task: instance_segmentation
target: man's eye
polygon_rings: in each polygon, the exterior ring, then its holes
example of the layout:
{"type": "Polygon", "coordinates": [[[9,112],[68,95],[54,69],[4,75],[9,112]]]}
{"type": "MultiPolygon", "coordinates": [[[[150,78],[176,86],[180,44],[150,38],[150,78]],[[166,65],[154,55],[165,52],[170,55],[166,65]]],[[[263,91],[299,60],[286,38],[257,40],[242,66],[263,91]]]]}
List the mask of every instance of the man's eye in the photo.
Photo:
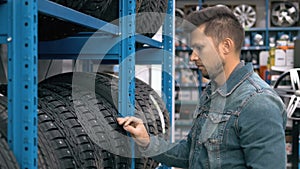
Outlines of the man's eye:
{"type": "Polygon", "coordinates": [[[201,53],[202,49],[202,47],[198,46],[196,47],[194,47],[193,50],[195,52],[198,54],[201,53]]]}
{"type": "Polygon", "coordinates": [[[202,50],[203,46],[204,45],[194,45],[193,44],[192,49],[197,50],[202,50]]]}
{"type": "Polygon", "coordinates": [[[202,47],[198,46],[194,48],[197,50],[200,51],[202,50],[202,47]]]}

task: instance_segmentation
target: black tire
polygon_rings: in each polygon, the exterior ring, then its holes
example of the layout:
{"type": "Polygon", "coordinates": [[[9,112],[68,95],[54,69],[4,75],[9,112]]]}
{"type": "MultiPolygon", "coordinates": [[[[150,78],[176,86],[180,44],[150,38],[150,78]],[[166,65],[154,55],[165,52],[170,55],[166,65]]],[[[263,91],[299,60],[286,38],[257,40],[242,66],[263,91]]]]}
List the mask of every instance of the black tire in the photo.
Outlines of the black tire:
{"type": "MultiPolygon", "coordinates": [[[[140,90],[136,90],[135,95],[135,99],[137,110],[135,114],[135,116],[139,117],[145,120],[142,121],[146,121],[147,128],[149,133],[153,135],[157,135],[159,134],[155,116],[152,109],[149,107],[143,96],[144,93],[141,93],[140,90]]],[[[100,93],[101,91],[103,97],[108,97],[106,96],[112,97],[113,102],[110,103],[113,104],[118,103],[118,81],[117,77],[109,76],[105,74],[99,74],[101,73],[97,74],[96,82],[97,86],[96,91],[97,93],[97,90],[102,90],[98,92],[100,93]]],[[[147,169],[152,169],[157,167],[158,163],[152,159],[144,157],[140,159],[136,159],[136,168],[147,169]]]]}
{"type": "MultiPolygon", "coordinates": [[[[161,98],[149,85],[142,81],[137,78],[135,78],[135,82],[136,88],[135,88],[137,95],[136,93],[136,98],[137,104],[138,104],[142,107],[147,107],[142,110],[144,113],[144,110],[147,114],[151,114],[155,116],[152,118],[154,118],[156,122],[157,129],[157,133],[153,135],[159,135],[167,140],[169,139],[170,135],[170,122],[169,113],[166,108],[161,98]]],[[[143,168],[147,169],[156,168],[158,164],[158,163],[153,160],[149,158],[146,163],[140,164],[144,167],[143,168]]],[[[108,79],[112,79],[116,78],[115,75],[107,73],[99,73],[99,74],[108,78],[108,79]]],[[[116,81],[118,80],[114,80],[112,81],[116,81]]],[[[115,89],[110,89],[113,90],[115,89]]]]}
{"type": "Polygon", "coordinates": [[[162,134],[165,139],[169,139],[170,135],[170,115],[168,110],[167,110],[165,105],[162,99],[158,94],[157,92],[153,90],[153,88],[141,80],[136,78],[136,86],[138,86],[137,89],[140,90],[140,93],[144,92],[143,97],[144,95],[143,100],[147,100],[146,101],[154,112],[158,128],[159,133],[162,134]]]}
{"type": "MultiPolygon", "coordinates": [[[[38,168],[43,169],[51,169],[55,168],[60,169],[65,169],[78,168],[75,164],[75,160],[72,155],[65,137],[63,134],[63,130],[59,129],[58,125],[56,124],[54,119],[52,115],[44,112],[39,105],[38,118],[38,168]]],[[[8,123],[7,100],[6,96],[0,96],[0,134],[5,138],[7,138],[7,125],[8,123]]],[[[0,85],[0,91],[3,95],[7,95],[6,85],[0,85]]]]}
{"type": "Polygon", "coordinates": [[[167,9],[168,5],[168,0],[143,0],[140,8],[136,16],[137,17],[136,22],[136,32],[144,35],[150,37],[154,36],[155,34],[161,26],[163,24],[167,9]]]}
{"type": "Polygon", "coordinates": [[[0,91],[0,134],[4,137],[7,138],[7,121],[8,117],[7,110],[7,98],[5,96],[1,96],[1,94],[2,94],[4,93],[0,91]]]}
{"type": "MultiPolygon", "coordinates": [[[[118,78],[114,77],[103,74],[93,74],[87,73],[78,72],[74,73],[70,73],[60,74],[47,79],[42,83],[49,83],[47,84],[61,82],[72,84],[72,80],[75,76],[76,81],[73,82],[73,86],[75,84],[79,86],[85,87],[88,89],[94,90],[95,92],[109,102],[113,108],[117,109],[118,105],[117,106],[118,100],[118,78]],[[91,87],[93,84],[90,83],[90,79],[94,80],[95,88],[91,87]]],[[[143,99],[143,93],[139,93],[137,89],[137,91],[135,96],[137,105],[135,104],[137,110],[135,115],[143,119],[143,121],[147,123],[146,127],[149,133],[155,135],[159,135],[156,122],[156,118],[152,110],[143,99]]],[[[144,158],[142,159],[137,159],[136,164],[137,168],[155,168],[159,164],[150,158],[144,158]]],[[[118,117],[118,114],[113,115],[118,117]]]]}
{"type": "Polygon", "coordinates": [[[58,94],[49,90],[46,86],[40,85],[39,88],[39,103],[42,109],[48,116],[52,115],[55,122],[59,127],[62,131],[73,156],[75,163],[77,167],[75,168],[101,168],[103,163],[100,150],[95,148],[94,144],[92,142],[88,137],[81,125],[78,121],[76,114],[70,110],[68,106],[65,102],[66,100],[58,94]]]}
{"type": "Polygon", "coordinates": [[[2,136],[0,132],[0,135],[0,165],[0,169],[19,169],[19,167],[15,157],[12,151],[10,150],[5,137],[2,136]]]}
{"type": "MultiPolygon", "coordinates": [[[[160,13],[165,13],[168,5],[167,0],[138,0],[136,6],[137,16],[136,25],[136,32],[151,37],[155,34],[162,24],[164,16],[159,14],[160,13]],[[139,15],[139,13],[147,13],[152,12],[158,13],[156,15],[150,14],[145,14],[139,15]]],[[[52,0],[52,1],[81,12],[103,20],[108,22],[112,22],[115,24],[119,24],[114,22],[119,18],[119,0],[86,0],[82,1],[78,0],[74,1],[70,0],[52,0]]],[[[94,32],[95,30],[88,29],[73,23],[42,14],[39,14],[39,40],[43,41],[48,40],[52,40],[64,38],[75,34],[82,31],[89,31],[94,32]]]]}
{"type": "MultiPolygon", "coordinates": [[[[93,153],[95,157],[100,155],[102,156],[97,159],[101,158],[101,164],[94,168],[110,168],[114,169],[125,168],[129,168],[130,164],[130,160],[122,157],[114,155],[102,148],[115,147],[125,152],[129,150],[126,147],[126,143],[124,146],[124,140],[120,140],[118,135],[122,129],[119,125],[115,125],[116,119],[110,115],[112,110],[103,101],[99,101],[92,97],[89,91],[83,90],[82,88],[73,86],[69,84],[62,83],[50,84],[46,84],[44,83],[39,85],[46,91],[52,93],[52,96],[59,100],[60,104],[64,103],[65,109],[72,112],[72,118],[76,117],[77,125],[77,129],[80,125],[80,129],[71,133],[81,134],[79,135],[85,139],[82,140],[90,140],[87,133],[93,133],[94,130],[99,135],[104,136],[96,138],[102,138],[102,140],[98,139],[96,143],[106,146],[101,147],[91,142],[89,143],[93,145],[87,146],[94,150],[94,154],[91,149],[87,150],[83,147],[78,150],[78,143],[72,144],[77,145],[73,147],[75,152],[78,151],[83,151],[76,154],[90,153],[91,154],[93,153]],[[105,124],[112,124],[113,130],[108,132],[106,130],[105,124]],[[90,125],[92,122],[92,131],[88,130],[89,128],[84,127],[84,122],[88,122],[90,125]],[[72,98],[72,90],[77,90],[75,91],[81,96],[77,98],[72,98]],[[96,111],[96,106],[100,107],[99,109],[103,115],[96,111]],[[110,121],[106,122],[105,120],[110,121]]],[[[65,125],[65,127],[73,128],[75,127],[65,125]]],[[[79,139],[78,138],[74,138],[73,142],[79,139]]],[[[58,118],[64,121],[68,119],[58,118]]],[[[87,168],[86,166],[82,166],[83,168],[87,168]]],[[[85,158],[80,161],[86,160],[85,158]]],[[[125,132],[123,129],[123,135],[125,132]]],[[[78,158],[81,159],[80,155],[78,158]]]]}
{"type": "MultiPolygon", "coordinates": [[[[72,73],[66,73],[57,75],[49,78],[43,81],[42,82],[42,83],[47,84],[54,84],[58,82],[68,83],[71,84],[84,87],[89,90],[94,91],[99,95],[104,98],[116,109],[118,108],[118,82],[117,84],[118,79],[109,77],[102,74],[97,74],[82,72],[74,72],[72,73]],[[90,80],[94,80],[93,83],[95,84],[91,84],[90,80]],[[77,79],[74,82],[73,79],[77,79]]],[[[152,134],[157,135],[158,133],[156,121],[151,109],[146,105],[142,99],[142,95],[140,93],[136,93],[136,102],[141,104],[136,104],[136,116],[140,117],[140,118],[144,119],[145,122],[147,122],[147,130],[152,134]]]]}
{"type": "Polygon", "coordinates": [[[53,116],[45,112],[39,107],[40,109],[38,115],[38,119],[39,123],[38,128],[38,168],[49,169],[56,168],[61,169],[65,169],[78,168],[76,164],[69,145],[64,134],[64,131],[59,128],[57,124],[56,124],[53,116]]]}
{"type": "Polygon", "coordinates": [[[15,157],[13,154],[13,153],[9,148],[8,144],[7,143],[6,130],[7,132],[7,107],[6,105],[7,101],[6,97],[1,95],[1,88],[0,91],[0,151],[0,169],[4,168],[11,169],[15,169],[19,168],[15,157]],[[1,132],[1,131],[5,131],[6,132],[1,132]]]}
{"type": "MultiPolygon", "coordinates": [[[[169,132],[170,122],[169,113],[161,98],[157,93],[157,92],[152,89],[148,84],[137,78],[135,78],[136,99],[138,104],[142,107],[147,107],[143,109],[143,113],[144,111],[146,112],[153,115],[152,119],[155,119],[158,133],[156,134],[164,135],[164,139],[169,139],[170,134],[169,132]]],[[[112,81],[117,81],[115,78],[118,78],[114,75],[109,73],[97,73],[100,75],[105,77],[109,79],[115,79],[115,80],[112,81]]],[[[110,89],[113,90],[115,89],[110,89]]]]}
{"type": "MultiPolygon", "coordinates": [[[[58,3],[62,5],[76,10],[98,18],[102,17],[105,12],[113,5],[110,4],[114,1],[112,0],[50,0],[57,3],[58,3]]],[[[116,11],[116,15],[117,13],[119,11],[116,11]]]]}
{"type": "MultiPolygon", "coordinates": [[[[38,30],[39,40],[44,41],[54,40],[68,37],[77,34],[77,33],[88,29],[82,26],[69,22],[50,16],[44,15],[46,14],[39,13],[38,18],[39,22],[38,23],[38,30]]],[[[98,1],[90,0],[52,0],[52,1],[62,5],[76,10],[87,14],[98,18],[103,15],[105,11],[109,8],[112,0],[96,0],[98,1]]],[[[108,18],[110,17],[109,15],[108,18]]]]}
{"type": "MultiPolygon", "coordinates": [[[[39,144],[38,142],[39,148],[39,168],[45,168],[49,169],[56,168],[97,168],[126,169],[130,169],[130,160],[127,158],[116,156],[97,146],[88,138],[88,136],[79,123],[77,118],[73,110],[72,97],[71,93],[72,87],[69,85],[62,84],[57,86],[52,84],[40,84],[39,87],[39,144]],[[56,144],[51,143],[53,140],[56,144]],[[55,158],[59,158],[56,161],[55,158]]],[[[2,97],[3,99],[0,98],[0,121],[3,126],[7,127],[7,117],[6,98],[2,97]]],[[[91,112],[88,108],[87,104],[78,106],[77,108],[87,115],[91,117],[91,112]]],[[[116,146],[115,141],[118,138],[107,139],[106,136],[104,142],[111,143],[113,144],[110,146],[116,146]]],[[[105,118],[109,121],[114,117],[108,114],[105,118]]],[[[0,90],[6,91],[1,85],[0,90]]],[[[94,103],[94,102],[88,99],[88,103],[94,103]]],[[[114,125],[115,127],[119,127],[119,131],[121,126],[114,125]]],[[[5,130],[0,130],[1,131],[5,133],[5,130]]],[[[83,104],[86,100],[82,100],[83,104]]],[[[100,129],[104,129],[103,125],[100,129]]],[[[114,124],[117,123],[115,119],[114,124]]],[[[114,122],[108,122],[111,124],[114,122]]]]}

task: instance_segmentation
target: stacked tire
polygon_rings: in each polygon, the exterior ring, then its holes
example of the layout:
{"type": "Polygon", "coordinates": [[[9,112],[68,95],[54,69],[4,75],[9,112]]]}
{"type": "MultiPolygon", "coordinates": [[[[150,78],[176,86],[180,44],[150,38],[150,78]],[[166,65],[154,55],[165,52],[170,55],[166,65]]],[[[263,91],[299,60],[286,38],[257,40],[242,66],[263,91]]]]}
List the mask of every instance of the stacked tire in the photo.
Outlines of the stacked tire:
{"type": "MultiPolygon", "coordinates": [[[[164,13],[166,13],[168,2],[167,0],[136,0],[136,19],[136,32],[148,36],[153,36],[161,26],[164,18],[164,13]]],[[[114,24],[118,24],[119,12],[119,0],[87,0],[83,1],[79,0],[50,0],[64,6],[105,21],[107,22],[111,22],[114,24]]],[[[75,34],[79,32],[86,31],[95,32],[96,30],[89,29],[80,25],[57,18],[41,13],[39,13],[39,40],[52,40],[64,38],[75,34]]]]}
{"type": "MultiPolygon", "coordinates": [[[[0,132],[0,168],[18,169],[19,168],[17,164],[15,156],[9,148],[6,137],[3,135],[7,133],[4,133],[0,132]]],[[[0,128],[5,127],[6,129],[4,117],[6,119],[7,116],[5,112],[6,112],[6,98],[0,94],[0,128]]]]}
{"type": "MultiPolygon", "coordinates": [[[[68,73],[57,75],[46,80],[42,83],[50,84],[63,85],[60,83],[72,85],[73,99],[81,99],[85,94],[79,92],[89,91],[90,95],[86,99],[90,103],[104,99],[108,103],[104,103],[111,109],[107,112],[100,111],[102,115],[98,112],[103,108],[98,108],[91,104],[84,107],[89,107],[91,114],[79,112],[77,114],[83,123],[82,124],[94,141],[99,145],[104,145],[99,140],[100,136],[96,136],[96,133],[101,133],[105,132],[109,135],[117,135],[109,142],[112,142],[118,138],[124,139],[121,147],[127,147],[123,150],[116,151],[113,147],[108,148],[114,153],[127,158],[130,159],[130,142],[127,137],[117,136],[119,134],[113,130],[107,130],[108,126],[118,126],[115,118],[120,116],[118,109],[118,78],[111,74],[106,74],[100,73],[96,74],[78,72],[74,73],[68,73]],[[100,124],[107,124],[102,128],[96,127],[89,125],[91,123],[85,119],[93,115],[98,116],[95,123],[100,124]],[[75,89],[80,85],[81,90],[75,89]],[[103,121],[104,118],[107,121],[103,121]]],[[[169,115],[161,99],[153,89],[145,83],[137,79],[136,78],[135,110],[135,116],[142,118],[149,133],[155,135],[159,135],[167,139],[169,138],[169,115]],[[150,100],[150,96],[158,100],[150,100]]],[[[145,168],[149,169],[157,167],[158,163],[149,158],[136,158],[135,163],[136,168],[145,168]]],[[[125,132],[122,128],[119,128],[115,131],[120,131],[125,132]]],[[[82,101],[76,105],[82,105],[82,101]]],[[[139,152],[135,152],[135,154],[139,154],[139,152]]]]}
{"type": "MultiPolygon", "coordinates": [[[[64,103],[56,98],[56,94],[46,91],[43,87],[39,87],[38,122],[39,122],[38,129],[38,168],[46,169],[55,168],[61,169],[72,168],[102,168],[102,157],[99,157],[101,153],[97,152],[99,150],[95,148],[94,149],[93,144],[86,134],[84,134],[83,130],[76,118],[66,107],[64,103]]],[[[7,106],[6,97],[2,103],[5,110],[1,112],[0,121],[1,121],[0,132],[6,139],[7,135],[7,106]]],[[[6,95],[5,88],[2,93],[6,95]]]]}
{"type": "MultiPolygon", "coordinates": [[[[39,168],[106,168],[117,169],[122,168],[127,169],[131,168],[131,163],[132,159],[131,152],[131,141],[124,129],[118,125],[116,118],[120,116],[118,109],[118,79],[115,75],[99,73],[97,74],[86,73],[66,73],[55,76],[43,81],[39,84],[38,91],[39,95],[38,114],[39,125],[38,162],[39,168]],[[93,83],[89,83],[92,79],[93,83]]],[[[142,118],[149,133],[155,135],[159,135],[167,139],[169,138],[169,115],[161,99],[155,91],[147,84],[135,78],[136,83],[135,108],[136,110],[135,115],[142,118]]],[[[150,169],[158,167],[158,163],[152,159],[141,156],[135,159],[135,168],[140,169],[150,169]]],[[[7,133],[7,114],[6,103],[2,102],[3,110],[0,115],[0,133],[7,133]]],[[[140,155],[138,148],[135,148],[135,154],[140,155]]],[[[6,89],[2,89],[2,93],[6,96],[6,89]]]]}

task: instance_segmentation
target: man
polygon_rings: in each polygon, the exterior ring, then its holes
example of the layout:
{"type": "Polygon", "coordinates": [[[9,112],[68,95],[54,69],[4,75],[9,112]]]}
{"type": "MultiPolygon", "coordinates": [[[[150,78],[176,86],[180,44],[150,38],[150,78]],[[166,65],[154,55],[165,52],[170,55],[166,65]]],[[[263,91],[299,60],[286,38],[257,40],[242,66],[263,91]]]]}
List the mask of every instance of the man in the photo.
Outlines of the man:
{"type": "Polygon", "coordinates": [[[151,156],[156,160],[169,166],[194,169],[215,169],[219,168],[226,169],[242,169],[246,168],[265,169],[284,169],[286,164],[285,143],[285,135],[286,115],[285,106],[278,95],[254,72],[251,64],[246,64],[240,61],[240,55],[244,37],[244,30],[237,19],[227,7],[210,7],[202,10],[194,12],[186,18],[195,27],[191,29],[191,44],[193,51],[189,59],[195,63],[205,77],[209,77],[211,81],[203,92],[199,103],[199,107],[194,116],[193,126],[186,139],[179,142],[171,144],[158,137],[149,136],[141,119],[133,117],[118,118],[118,122],[126,131],[130,132],[137,144],[141,147],[140,150],[147,156],[151,156]]]}

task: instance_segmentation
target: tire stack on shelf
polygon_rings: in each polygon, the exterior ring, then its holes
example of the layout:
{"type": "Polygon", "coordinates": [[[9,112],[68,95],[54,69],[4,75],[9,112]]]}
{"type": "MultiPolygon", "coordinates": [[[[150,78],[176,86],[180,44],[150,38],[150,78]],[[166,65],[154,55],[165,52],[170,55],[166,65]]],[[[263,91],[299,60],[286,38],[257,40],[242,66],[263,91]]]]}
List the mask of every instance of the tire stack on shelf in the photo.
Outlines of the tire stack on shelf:
{"type": "MultiPolygon", "coordinates": [[[[118,111],[118,78],[110,74],[68,73],[54,76],[41,82],[38,87],[38,168],[45,169],[94,168],[127,169],[131,168],[131,142],[125,130],[117,124],[116,118],[120,115],[118,111]],[[95,88],[91,91],[89,84],[85,80],[91,77],[95,77],[95,88]],[[81,78],[80,83],[73,83],[72,79],[75,76],[81,78]]],[[[147,84],[136,78],[136,90],[135,99],[136,116],[143,118],[148,132],[154,135],[159,135],[167,139],[169,138],[169,115],[160,96],[147,84]]],[[[136,7],[137,16],[136,23],[136,32],[152,38],[162,24],[164,16],[159,14],[166,12],[168,0],[136,0],[136,7]],[[155,16],[149,12],[156,12],[155,16]]],[[[79,0],[51,0],[51,1],[102,20],[118,25],[115,21],[119,15],[119,0],[87,0],[83,1],[79,0]]],[[[96,31],[77,24],[47,15],[43,13],[39,13],[38,18],[38,29],[39,41],[50,41],[65,38],[76,34],[80,32],[92,32],[96,31]]],[[[7,145],[7,126],[8,122],[7,99],[7,84],[0,85],[0,168],[18,168],[15,157],[7,145]]],[[[158,163],[150,158],[135,158],[135,168],[140,169],[152,169],[157,167],[158,163]]],[[[137,147],[135,154],[139,154],[137,147]]]]}
{"type": "MultiPolygon", "coordinates": [[[[152,37],[158,30],[163,23],[164,15],[160,14],[166,13],[168,2],[168,0],[136,0],[136,32],[142,34],[146,36],[152,37]]],[[[117,20],[119,17],[119,0],[87,0],[83,1],[79,0],[50,0],[59,4],[81,12],[99,19],[118,25],[117,20]]],[[[98,30],[92,30],[74,23],[69,22],[58,18],[53,17],[40,13],[38,17],[39,23],[39,31],[39,40],[42,41],[54,40],[68,37],[83,31],[94,32],[98,30]]]]}
{"type": "MultiPolygon", "coordinates": [[[[83,93],[89,91],[90,93],[86,99],[95,104],[88,104],[89,112],[77,112],[77,114],[83,123],[82,124],[85,129],[89,134],[94,142],[102,147],[107,147],[115,153],[124,156],[130,157],[129,140],[124,136],[120,136],[119,132],[122,131],[124,135],[126,135],[125,131],[117,125],[116,118],[120,115],[117,111],[118,103],[118,77],[110,74],[105,74],[101,73],[95,74],[78,72],[74,73],[67,73],[58,75],[47,79],[44,83],[53,85],[57,85],[68,84],[70,88],[66,90],[73,90],[73,99],[77,100],[86,95],[83,93]],[[120,147],[127,147],[122,150],[116,150],[113,146],[119,144],[117,143],[107,146],[98,139],[102,137],[96,134],[99,133],[104,133],[107,135],[114,135],[109,142],[114,143],[116,139],[124,139],[125,143],[121,143],[120,147]],[[91,117],[89,116],[95,116],[94,120],[96,124],[104,124],[104,127],[95,127],[89,124],[89,120],[86,119],[91,117]],[[96,107],[100,99],[103,105],[108,108],[105,109],[96,107]],[[81,86],[78,91],[74,92],[74,86],[81,86]],[[92,79],[95,82],[90,83],[92,79]],[[112,127],[107,127],[109,125],[112,127]],[[98,110],[100,110],[100,114],[98,110]],[[108,111],[101,111],[106,110],[108,111]]],[[[135,102],[136,110],[135,115],[143,119],[149,132],[154,135],[162,135],[167,139],[169,136],[169,115],[161,99],[155,91],[151,87],[140,80],[136,79],[136,89],[135,102]]],[[[144,159],[136,159],[136,168],[155,168],[158,164],[151,159],[142,158],[144,159]]],[[[79,103],[75,103],[74,107],[78,110],[83,109],[77,106],[82,105],[84,101],[82,99],[79,103]]],[[[103,138],[108,140],[111,136],[103,138]]],[[[129,163],[130,159],[127,163],[129,163]]]]}
{"type": "Polygon", "coordinates": [[[6,129],[7,127],[7,121],[6,123],[7,117],[7,108],[6,104],[7,102],[6,97],[4,97],[0,92],[0,168],[18,169],[19,168],[17,164],[16,159],[9,147],[7,143],[6,136],[6,132],[4,133],[3,134],[1,129],[6,129]]]}
{"type": "MultiPolygon", "coordinates": [[[[71,111],[66,108],[66,104],[61,100],[58,100],[55,93],[49,92],[42,87],[39,87],[38,123],[39,121],[38,130],[38,168],[46,169],[55,168],[100,168],[103,166],[100,158],[101,154],[93,145],[93,144],[78,122],[76,117],[71,111]]],[[[3,99],[2,105],[5,109],[1,113],[0,119],[1,123],[0,133],[4,135],[6,140],[7,127],[7,106],[6,97],[3,99]]],[[[1,93],[6,95],[6,86],[2,86],[1,93]]]]}
{"type": "MultiPolygon", "coordinates": [[[[122,127],[117,124],[116,119],[120,114],[117,110],[118,102],[118,77],[110,74],[100,73],[96,74],[77,72],[79,73],[68,73],[56,75],[41,82],[38,88],[39,97],[38,112],[38,119],[39,123],[38,130],[39,139],[38,148],[38,162],[39,168],[110,168],[114,169],[125,168],[131,168],[130,141],[122,127]],[[93,91],[89,82],[91,79],[94,80],[94,89],[93,91]]],[[[169,135],[169,115],[165,108],[164,104],[160,97],[150,86],[136,78],[136,94],[135,96],[136,116],[141,117],[144,121],[149,133],[155,135],[159,135],[168,139],[169,135]]],[[[3,109],[0,115],[0,133],[4,135],[7,131],[7,119],[6,86],[2,86],[0,91],[3,95],[1,104],[3,109]]],[[[149,158],[136,158],[135,165],[137,169],[152,169],[158,166],[157,162],[149,158]]],[[[135,154],[139,154],[137,147],[135,154]]]]}

